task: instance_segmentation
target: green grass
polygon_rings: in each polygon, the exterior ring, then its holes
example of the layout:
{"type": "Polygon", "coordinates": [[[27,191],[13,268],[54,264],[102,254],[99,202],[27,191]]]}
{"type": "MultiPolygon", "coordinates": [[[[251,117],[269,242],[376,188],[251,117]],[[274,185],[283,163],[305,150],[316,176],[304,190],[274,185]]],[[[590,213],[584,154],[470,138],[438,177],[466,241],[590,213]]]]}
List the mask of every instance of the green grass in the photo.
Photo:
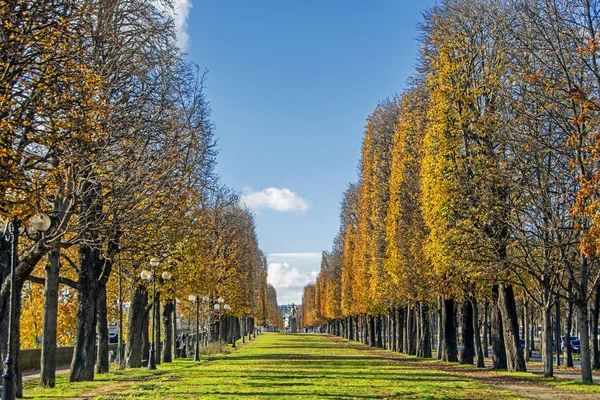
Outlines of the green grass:
{"type": "Polygon", "coordinates": [[[499,391],[475,380],[437,370],[434,365],[428,369],[388,359],[336,343],[323,336],[287,334],[264,334],[237,350],[218,357],[205,358],[200,364],[189,360],[179,360],[171,364],[160,364],[157,371],[139,370],[124,370],[98,376],[95,382],[69,384],[64,377],[60,377],[54,389],[36,388],[34,382],[26,384],[24,391],[25,397],[38,399],[79,397],[104,399],[127,398],[156,398],[169,399],[200,398],[231,399],[278,398],[293,399],[305,398],[340,399],[432,398],[441,399],[487,398],[492,399],[518,398],[509,392],[499,391]]]}

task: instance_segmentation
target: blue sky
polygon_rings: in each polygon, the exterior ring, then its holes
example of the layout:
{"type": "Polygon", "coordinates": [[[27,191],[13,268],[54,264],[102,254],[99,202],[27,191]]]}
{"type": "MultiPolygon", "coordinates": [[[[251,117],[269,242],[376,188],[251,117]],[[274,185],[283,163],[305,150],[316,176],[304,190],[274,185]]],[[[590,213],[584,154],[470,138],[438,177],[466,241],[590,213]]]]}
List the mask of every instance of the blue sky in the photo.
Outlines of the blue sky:
{"type": "Polygon", "coordinates": [[[365,120],[379,101],[402,90],[408,77],[414,73],[417,48],[417,23],[421,21],[421,10],[432,5],[434,1],[382,0],[296,0],[263,1],[231,0],[175,0],[180,43],[199,66],[209,71],[206,93],[212,107],[219,149],[218,170],[225,183],[242,193],[247,205],[256,210],[257,227],[261,248],[269,254],[269,280],[277,289],[280,304],[300,301],[302,287],[313,279],[320,266],[320,251],[329,249],[338,228],[340,196],[350,182],[355,181],[365,120]]]}

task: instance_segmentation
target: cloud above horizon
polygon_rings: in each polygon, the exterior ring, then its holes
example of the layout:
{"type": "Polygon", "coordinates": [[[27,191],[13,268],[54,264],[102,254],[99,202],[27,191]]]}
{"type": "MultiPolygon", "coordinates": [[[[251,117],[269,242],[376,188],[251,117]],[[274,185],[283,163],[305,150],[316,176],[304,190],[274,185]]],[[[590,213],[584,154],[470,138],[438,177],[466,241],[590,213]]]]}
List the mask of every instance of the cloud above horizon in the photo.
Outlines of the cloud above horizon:
{"type": "Polygon", "coordinates": [[[264,209],[270,209],[281,212],[294,212],[303,214],[307,212],[309,208],[308,203],[300,196],[289,189],[285,188],[280,189],[278,188],[271,187],[260,191],[254,191],[251,189],[246,189],[246,193],[241,196],[241,201],[249,208],[257,212],[264,209]]]}
{"type": "Polygon", "coordinates": [[[268,259],[268,275],[267,280],[277,291],[278,304],[283,305],[292,303],[301,304],[303,290],[305,286],[315,281],[320,265],[321,257],[321,253],[311,252],[303,253],[271,253],[267,255],[268,259]]]}

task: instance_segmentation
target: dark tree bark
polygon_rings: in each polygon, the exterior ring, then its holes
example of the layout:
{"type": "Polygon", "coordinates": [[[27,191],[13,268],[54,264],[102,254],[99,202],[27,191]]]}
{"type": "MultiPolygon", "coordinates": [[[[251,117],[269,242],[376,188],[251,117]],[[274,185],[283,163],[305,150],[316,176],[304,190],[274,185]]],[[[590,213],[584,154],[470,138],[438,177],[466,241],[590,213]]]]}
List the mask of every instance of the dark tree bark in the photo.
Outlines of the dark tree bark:
{"type": "Polygon", "coordinates": [[[369,344],[371,347],[375,347],[376,343],[376,339],[375,322],[375,318],[370,315],[368,316],[369,320],[369,344]]]}
{"type": "MultiPolygon", "coordinates": [[[[573,304],[572,300],[568,300],[568,305],[567,316],[565,322],[565,343],[564,350],[565,366],[572,368],[573,366],[573,362],[571,341],[570,339],[572,326],[573,312],[573,304]]],[[[560,337],[558,342],[560,344],[560,337]]]]}
{"type": "Polygon", "coordinates": [[[438,307],[437,317],[438,325],[437,335],[438,333],[437,359],[440,360],[442,359],[444,344],[444,331],[443,327],[444,327],[443,319],[444,313],[443,308],[444,310],[444,305],[442,297],[438,295],[437,299],[438,307]]]}
{"type": "Polygon", "coordinates": [[[524,323],[524,328],[523,326],[524,334],[524,341],[525,345],[523,351],[524,349],[524,357],[526,362],[528,362],[530,357],[529,355],[530,353],[529,349],[531,348],[530,338],[529,331],[529,323],[530,317],[529,319],[530,310],[529,303],[525,302],[523,307],[524,323]]]}
{"type": "Polygon", "coordinates": [[[109,369],[109,351],[108,324],[106,284],[100,284],[98,289],[97,304],[97,318],[98,316],[97,327],[98,337],[97,352],[96,373],[106,373],[109,369]]]}
{"type": "Polygon", "coordinates": [[[384,327],[383,320],[381,314],[378,314],[376,318],[376,331],[377,335],[376,340],[376,346],[379,348],[383,348],[383,331],[384,327]]]}
{"type": "Polygon", "coordinates": [[[156,307],[154,308],[153,321],[152,319],[153,326],[155,330],[155,341],[154,345],[155,351],[155,361],[157,365],[161,363],[162,346],[161,341],[161,328],[160,307],[161,303],[160,298],[160,292],[156,291],[156,307]]]}
{"type": "Polygon", "coordinates": [[[142,338],[142,364],[147,365],[149,360],[150,344],[149,330],[150,326],[151,303],[148,302],[148,298],[146,298],[147,304],[145,305],[144,312],[142,316],[142,328],[141,326],[142,334],[141,332],[142,338]]]}
{"type": "Polygon", "coordinates": [[[398,352],[405,352],[404,341],[404,337],[405,315],[405,308],[403,307],[398,307],[397,312],[398,310],[398,315],[397,344],[398,352]]]}
{"type": "MultiPolygon", "coordinates": [[[[554,344],[555,342],[556,363],[557,367],[561,365],[560,359],[561,355],[560,354],[561,330],[560,313],[560,298],[556,295],[555,306],[555,326],[554,324],[555,330],[554,335],[555,339],[554,344]]],[[[571,342],[568,339],[567,342],[571,342]]]]}
{"type": "Polygon", "coordinates": [[[80,267],[78,278],[78,306],[76,320],[76,329],[75,344],[69,380],[71,382],[88,381],[93,380],[96,357],[96,334],[97,312],[98,280],[98,276],[97,272],[99,261],[99,251],[87,245],[80,245],[79,251],[80,267]]]}
{"type": "Polygon", "coordinates": [[[503,324],[499,309],[499,285],[495,283],[492,287],[491,316],[492,353],[492,369],[507,369],[506,353],[504,343],[504,335],[503,324]]]}
{"type": "Polygon", "coordinates": [[[164,362],[172,362],[173,327],[172,324],[173,324],[174,302],[173,300],[165,302],[163,307],[162,318],[163,324],[165,328],[165,333],[164,344],[162,348],[162,358],[164,362]]]}
{"type": "Polygon", "coordinates": [[[513,371],[526,372],[526,367],[520,343],[517,313],[513,289],[512,285],[501,284],[499,287],[499,303],[502,322],[506,354],[507,366],[509,371],[513,371]]]}
{"type": "Polygon", "coordinates": [[[477,368],[485,368],[483,352],[480,333],[479,320],[479,309],[476,297],[472,296],[470,299],[473,311],[473,327],[475,339],[475,346],[477,354],[477,368]]]}
{"type": "Polygon", "coordinates": [[[462,348],[460,356],[460,364],[473,364],[474,362],[475,351],[474,342],[474,333],[473,308],[471,302],[467,296],[464,296],[462,307],[462,317],[461,321],[462,339],[462,348]]]}
{"type": "Polygon", "coordinates": [[[454,309],[454,298],[443,299],[443,309],[442,326],[441,328],[444,335],[441,361],[458,362],[458,356],[456,332],[454,309]]]}
{"type": "Polygon", "coordinates": [[[59,269],[60,265],[60,250],[54,250],[48,253],[48,262],[46,265],[46,275],[44,295],[44,306],[43,329],[41,360],[40,387],[54,387],[56,375],[56,348],[58,304],[59,269]]]}
{"type": "Polygon", "coordinates": [[[137,368],[142,367],[143,337],[144,317],[146,313],[147,295],[146,287],[143,285],[137,285],[131,294],[130,306],[128,320],[129,332],[127,337],[126,350],[126,366],[129,368],[137,368]]]}
{"type": "Polygon", "coordinates": [[[598,327],[600,314],[600,285],[597,285],[594,290],[595,295],[594,300],[592,312],[592,322],[591,326],[592,338],[592,368],[596,370],[600,369],[600,352],[598,340],[599,331],[598,327]]]}
{"type": "Polygon", "coordinates": [[[431,358],[432,354],[431,343],[431,337],[429,317],[429,306],[427,302],[420,302],[420,319],[420,327],[421,333],[419,337],[419,342],[417,356],[427,358],[431,358]]]}
{"type": "Polygon", "coordinates": [[[490,342],[490,336],[489,321],[488,317],[489,313],[489,301],[486,297],[484,305],[484,314],[483,337],[483,357],[489,357],[489,350],[488,350],[490,342]]]}

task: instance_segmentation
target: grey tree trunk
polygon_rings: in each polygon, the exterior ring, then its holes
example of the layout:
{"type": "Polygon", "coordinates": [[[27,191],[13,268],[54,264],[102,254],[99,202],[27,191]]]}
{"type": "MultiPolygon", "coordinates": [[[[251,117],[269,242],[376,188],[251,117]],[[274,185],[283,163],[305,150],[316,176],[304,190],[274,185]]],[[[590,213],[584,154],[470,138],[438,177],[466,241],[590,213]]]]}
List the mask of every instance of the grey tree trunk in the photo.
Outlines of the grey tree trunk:
{"type": "Polygon", "coordinates": [[[41,361],[40,386],[45,387],[55,387],[56,370],[57,326],[58,304],[59,269],[60,265],[60,250],[54,250],[48,253],[48,262],[46,265],[46,277],[44,293],[43,335],[42,340],[41,361]]]}
{"type": "Polygon", "coordinates": [[[504,342],[506,353],[507,367],[510,372],[516,371],[523,372],[527,371],[520,344],[517,312],[513,289],[512,285],[501,284],[499,288],[499,303],[503,329],[504,329],[504,342]]]}
{"type": "Polygon", "coordinates": [[[131,297],[128,321],[129,332],[127,337],[126,348],[126,356],[125,360],[127,368],[138,368],[142,367],[142,362],[143,342],[142,335],[143,323],[147,301],[147,295],[146,286],[137,284],[132,292],[131,297]]]}
{"type": "Polygon", "coordinates": [[[553,347],[552,340],[551,311],[551,304],[545,304],[542,314],[542,355],[544,367],[544,377],[553,377],[553,347]]]}
{"type": "Polygon", "coordinates": [[[503,324],[499,309],[499,285],[495,283],[492,287],[491,316],[491,323],[492,327],[491,331],[492,337],[492,349],[493,353],[492,358],[493,363],[492,368],[495,369],[507,369],[506,351],[505,350],[504,341],[503,324]]]}
{"type": "Polygon", "coordinates": [[[97,311],[98,281],[97,269],[99,262],[99,251],[87,245],[80,245],[79,251],[80,267],[78,278],[78,306],[76,320],[76,329],[75,344],[69,380],[71,382],[88,381],[93,380],[96,357],[96,333],[97,311]]]}
{"type": "Polygon", "coordinates": [[[581,301],[576,302],[578,325],[581,337],[580,338],[581,360],[581,372],[582,382],[587,383],[592,383],[593,381],[591,365],[591,355],[589,341],[590,343],[589,332],[590,332],[589,327],[588,313],[587,302],[581,301]]]}
{"type": "Polygon", "coordinates": [[[164,302],[162,316],[163,325],[165,329],[165,333],[164,344],[162,347],[162,358],[164,362],[172,362],[172,346],[174,341],[173,338],[173,316],[175,307],[174,304],[174,300],[164,302]]]}

